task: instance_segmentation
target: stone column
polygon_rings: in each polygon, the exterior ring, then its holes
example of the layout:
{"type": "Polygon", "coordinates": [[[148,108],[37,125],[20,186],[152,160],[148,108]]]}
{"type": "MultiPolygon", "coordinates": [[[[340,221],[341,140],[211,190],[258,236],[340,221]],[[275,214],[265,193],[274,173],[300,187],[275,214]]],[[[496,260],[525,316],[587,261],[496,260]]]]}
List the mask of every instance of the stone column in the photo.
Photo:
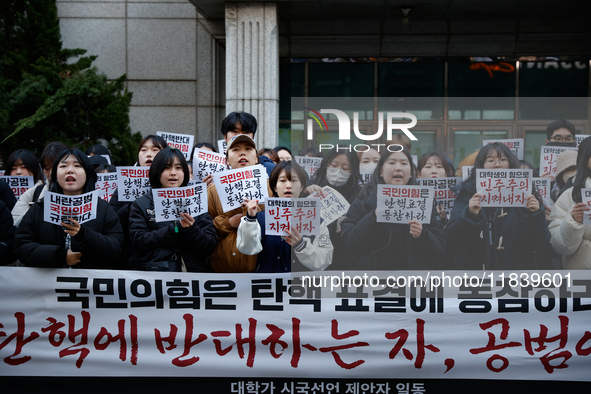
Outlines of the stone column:
{"type": "Polygon", "coordinates": [[[253,114],[258,122],[258,129],[255,137],[257,144],[257,148],[267,147],[272,148],[276,146],[278,141],[279,101],[279,70],[277,8],[276,3],[270,2],[245,3],[226,3],[225,14],[226,42],[226,114],[235,111],[244,111],[253,114]]]}

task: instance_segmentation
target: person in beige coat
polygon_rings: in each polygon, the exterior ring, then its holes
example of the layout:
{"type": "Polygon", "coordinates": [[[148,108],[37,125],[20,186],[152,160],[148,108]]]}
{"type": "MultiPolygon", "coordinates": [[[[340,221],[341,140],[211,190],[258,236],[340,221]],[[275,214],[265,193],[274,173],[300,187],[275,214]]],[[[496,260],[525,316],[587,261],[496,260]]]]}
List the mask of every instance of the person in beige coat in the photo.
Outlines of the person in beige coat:
{"type": "Polygon", "coordinates": [[[585,195],[585,188],[591,188],[591,144],[586,144],[579,153],[578,165],[573,187],[565,191],[558,199],[552,210],[549,227],[551,234],[551,245],[556,252],[562,255],[564,269],[591,269],[591,225],[583,224],[584,216],[589,214],[591,209],[588,205],[582,202],[585,195]]]}

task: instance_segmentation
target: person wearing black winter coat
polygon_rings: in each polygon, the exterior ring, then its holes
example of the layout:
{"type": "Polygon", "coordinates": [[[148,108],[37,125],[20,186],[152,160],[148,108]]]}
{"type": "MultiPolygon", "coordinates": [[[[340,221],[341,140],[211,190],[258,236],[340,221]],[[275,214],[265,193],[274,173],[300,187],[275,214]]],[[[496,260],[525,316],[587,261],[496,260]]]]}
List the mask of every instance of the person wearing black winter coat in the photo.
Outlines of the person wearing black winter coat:
{"type": "Polygon", "coordinates": [[[393,152],[384,151],[370,181],[350,207],[346,218],[342,224],[342,237],[348,253],[345,261],[341,261],[339,265],[343,269],[366,270],[417,270],[441,268],[442,257],[446,249],[446,242],[442,221],[434,206],[432,211],[430,224],[422,224],[414,220],[406,224],[377,222],[376,212],[377,202],[377,184],[408,185],[418,184],[414,178],[414,170],[411,157],[408,151],[393,152]]]}
{"type": "MultiPolygon", "coordinates": [[[[59,226],[44,221],[44,199],[34,203],[25,215],[18,228],[15,238],[15,253],[22,263],[30,267],[73,268],[95,268],[100,269],[119,268],[117,264],[121,251],[123,240],[123,232],[118,217],[106,201],[98,198],[96,218],[81,225],[74,221],[59,226]],[[70,239],[70,248],[66,247],[68,235],[70,239]]],[[[52,192],[68,195],[74,195],[87,193],[93,190],[96,182],[96,174],[86,155],[79,150],[67,149],[57,158],[52,169],[52,192]]]]}
{"type": "Polygon", "coordinates": [[[2,200],[0,200],[0,265],[7,265],[15,261],[15,257],[13,251],[14,237],[16,228],[13,224],[13,219],[10,211],[2,200]]]}
{"type": "MultiPolygon", "coordinates": [[[[181,213],[183,219],[172,222],[156,222],[153,196],[151,190],[132,204],[129,218],[130,234],[131,243],[137,252],[137,256],[132,263],[132,268],[139,270],[174,271],[179,272],[183,270],[183,263],[188,272],[206,272],[211,271],[207,264],[207,260],[217,245],[217,234],[210,215],[205,213],[194,218],[185,213],[181,213]]],[[[179,187],[186,186],[189,181],[189,170],[183,155],[178,149],[164,148],[155,158],[150,168],[149,176],[152,189],[159,189],[165,187],[179,187]]]]}
{"type": "MultiPolygon", "coordinates": [[[[129,237],[129,219],[132,202],[124,201],[119,201],[119,191],[117,188],[111,197],[109,203],[119,217],[125,236],[122,250],[121,261],[124,269],[132,269],[132,258],[134,257],[135,251],[131,244],[129,237]]],[[[151,165],[158,152],[168,146],[165,140],[161,136],[149,135],[142,139],[138,148],[138,162],[135,164],[142,167],[151,165]]]]}
{"type": "MultiPolygon", "coordinates": [[[[469,270],[519,270],[552,269],[550,237],[542,200],[535,193],[527,199],[528,207],[488,208],[480,208],[480,201],[476,192],[475,170],[469,179],[453,189],[457,196],[446,229],[449,248],[453,256],[453,269],[469,270]]],[[[519,168],[518,160],[504,144],[492,143],[482,148],[476,158],[474,168],[519,168]]]]}

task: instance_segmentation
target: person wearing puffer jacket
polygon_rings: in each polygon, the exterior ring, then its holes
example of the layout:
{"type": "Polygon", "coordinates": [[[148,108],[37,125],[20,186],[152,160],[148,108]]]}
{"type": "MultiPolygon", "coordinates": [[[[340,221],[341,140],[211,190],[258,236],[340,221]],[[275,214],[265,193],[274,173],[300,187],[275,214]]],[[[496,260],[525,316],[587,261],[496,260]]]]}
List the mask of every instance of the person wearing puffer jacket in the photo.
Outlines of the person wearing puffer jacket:
{"type": "Polygon", "coordinates": [[[578,162],[577,172],[574,181],[573,187],[563,192],[554,205],[550,218],[551,243],[554,251],[562,255],[563,269],[591,269],[591,225],[583,223],[583,216],[589,213],[591,208],[582,202],[582,188],[591,188],[591,144],[586,144],[583,150],[579,152],[581,158],[578,162]]]}
{"type": "MultiPolygon", "coordinates": [[[[264,234],[265,224],[265,211],[258,211],[258,200],[247,200],[244,204],[247,208],[247,215],[242,217],[237,234],[237,250],[246,255],[258,255],[255,272],[266,273],[273,273],[311,271],[320,271],[325,269],[332,263],[333,248],[326,222],[322,221],[318,236],[302,236],[293,228],[287,236],[269,235],[264,234]]],[[[272,171],[269,182],[274,197],[285,198],[298,198],[306,185],[306,175],[304,171],[296,162],[288,161],[280,161],[272,171]]]]}
{"type": "MultiPolygon", "coordinates": [[[[476,193],[476,171],[474,171],[466,181],[452,189],[457,196],[446,229],[449,251],[453,256],[453,269],[462,270],[513,270],[546,269],[552,268],[550,239],[543,202],[535,190],[526,198],[526,207],[481,207],[482,194],[476,193]]],[[[499,169],[520,168],[519,161],[507,146],[500,143],[491,143],[480,149],[474,164],[474,169],[499,169]]]]}
{"type": "Polygon", "coordinates": [[[377,222],[377,194],[378,184],[401,185],[417,185],[411,154],[405,149],[396,152],[384,151],[369,182],[351,205],[346,218],[342,221],[342,233],[343,243],[346,247],[344,258],[338,262],[339,268],[347,270],[421,270],[442,268],[442,258],[446,249],[446,241],[442,221],[435,207],[433,207],[429,224],[423,224],[417,220],[411,220],[406,223],[387,223],[377,222]]]}

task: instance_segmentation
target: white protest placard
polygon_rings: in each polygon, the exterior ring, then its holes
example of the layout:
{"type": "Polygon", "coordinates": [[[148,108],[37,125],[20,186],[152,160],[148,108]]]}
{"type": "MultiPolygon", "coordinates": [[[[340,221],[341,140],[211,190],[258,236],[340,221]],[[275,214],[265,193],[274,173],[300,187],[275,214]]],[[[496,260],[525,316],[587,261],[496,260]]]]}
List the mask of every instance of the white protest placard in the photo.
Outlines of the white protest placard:
{"type": "Polygon", "coordinates": [[[319,198],[321,201],[321,218],[329,225],[333,222],[347,213],[350,207],[350,205],[344,196],[330,186],[326,186],[322,188],[327,194],[327,196],[323,197],[317,192],[312,193],[308,198],[319,198]]]}
{"type": "Polygon", "coordinates": [[[505,145],[509,147],[513,154],[515,154],[520,161],[524,159],[524,138],[517,138],[515,139],[499,139],[483,140],[483,146],[486,146],[487,144],[497,142],[505,145]]]}
{"type": "MultiPolygon", "coordinates": [[[[591,207],[591,188],[582,188],[581,191],[582,203],[586,204],[589,207],[591,207]]],[[[591,223],[591,211],[587,211],[583,213],[583,224],[587,225],[591,223]]]]}
{"type": "Polygon", "coordinates": [[[180,150],[183,154],[186,160],[190,160],[191,148],[192,150],[194,139],[194,135],[182,134],[172,133],[161,131],[157,131],[157,135],[162,137],[168,144],[169,146],[180,150]]]}
{"type": "Polygon", "coordinates": [[[0,170],[0,176],[4,176],[5,174],[5,170],[0,170]]]}
{"type": "Polygon", "coordinates": [[[200,183],[208,175],[227,170],[226,157],[222,154],[201,149],[195,148],[193,156],[193,178],[200,183]]]}
{"type": "Polygon", "coordinates": [[[75,220],[80,224],[96,219],[97,206],[98,204],[98,191],[96,191],[74,196],[70,196],[52,192],[46,191],[44,195],[44,221],[52,224],[61,225],[62,222],[68,224],[72,223],[67,219],[71,218],[75,220]]]}
{"type": "Polygon", "coordinates": [[[539,171],[541,175],[548,173],[552,176],[555,176],[556,170],[556,161],[558,156],[565,151],[570,150],[578,151],[578,148],[572,147],[546,146],[541,146],[540,163],[540,169],[539,171]]]}
{"type": "Polygon", "coordinates": [[[443,178],[421,178],[417,179],[419,185],[426,186],[430,186],[434,188],[434,196],[436,203],[447,211],[452,210],[456,196],[451,189],[462,182],[462,177],[445,177],[443,178]]]}
{"type": "Polygon", "coordinates": [[[213,178],[222,206],[224,212],[228,212],[241,206],[245,198],[250,200],[254,199],[258,199],[260,203],[264,203],[265,199],[269,197],[267,190],[267,182],[268,176],[264,166],[260,165],[251,166],[241,169],[236,169],[228,170],[214,174],[213,178]]]}
{"type": "Polygon", "coordinates": [[[311,180],[315,175],[319,168],[323,158],[312,157],[306,156],[295,156],[296,161],[304,170],[308,174],[311,180]]]}
{"type": "Polygon", "coordinates": [[[223,138],[222,140],[218,140],[218,151],[225,156],[227,148],[227,144],[225,140],[223,138]]]}
{"type": "Polygon", "coordinates": [[[469,177],[474,167],[475,166],[468,166],[464,165],[463,167],[462,165],[462,178],[463,180],[467,180],[469,177]]]}
{"type": "Polygon", "coordinates": [[[97,190],[99,194],[98,197],[108,202],[117,187],[117,181],[118,177],[117,173],[97,173],[97,181],[95,184],[95,190],[97,190]]]}
{"type": "Polygon", "coordinates": [[[429,186],[418,186],[379,184],[377,192],[377,222],[390,223],[407,223],[411,220],[417,220],[422,223],[429,224],[431,219],[434,197],[434,188],[429,186]]]}
{"type": "Polygon", "coordinates": [[[545,206],[552,207],[554,203],[551,198],[551,178],[547,177],[536,177],[532,179],[532,184],[536,187],[538,192],[542,198],[545,206]]]}
{"type": "Polygon", "coordinates": [[[476,169],[476,183],[477,193],[482,194],[481,207],[526,207],[526,200],[528,196],[532,194],[532,178],[533,170],[529,169],[476,169]]]}
{"type": "Polygon", "coordinates": [[[591,135],[583,134],[576,134],[575,137],[576,143],[576,147],[578,148],[581,142],[586,138],[591,136],[591,135]]]}
{"type": "Polygon", "coordinates": [[[316,198],[274,198],[270,197],[266,200],[265,217],[265,235],[288,235],[287,230],[291,231],[292,228],[302,235],[312,236],[319,235],[320,225],[320,199],[316,198]]]}
{"type": "Polygon", "coordinates": [[[373,172],[367,173],[361,172],[360,175],[360,180],[363,185],[366,185],[371,179],[372,174],[373,176],[373,172]]]}
{"type": "Polygon", "coordinates": [[[33,176],[0,176],[0,180],[6,182],[12,190],[13,193],[17,199],[29,189],[34,186],[34,181],[33,176]]]}
{"type": "Polygon", "coordinates": [[[129,166],[125,167],[117,167],[117,179],[118,195],[119,201],[124,201],[131,202],[144,195],[150,189],[149,172],[150,167],[140,167],[129,166]]]}
{"type": "Polygon", "coordinates": [[[207,194],[207,186],[204,182],[196,185],[174,188],[170,188],[152,189],[155,211],[155,216],[156,222],[171,221],[182,219],[179,213],[188,213],[191,217],[196,217],[207,212],[208,207],[207,194]]]}

